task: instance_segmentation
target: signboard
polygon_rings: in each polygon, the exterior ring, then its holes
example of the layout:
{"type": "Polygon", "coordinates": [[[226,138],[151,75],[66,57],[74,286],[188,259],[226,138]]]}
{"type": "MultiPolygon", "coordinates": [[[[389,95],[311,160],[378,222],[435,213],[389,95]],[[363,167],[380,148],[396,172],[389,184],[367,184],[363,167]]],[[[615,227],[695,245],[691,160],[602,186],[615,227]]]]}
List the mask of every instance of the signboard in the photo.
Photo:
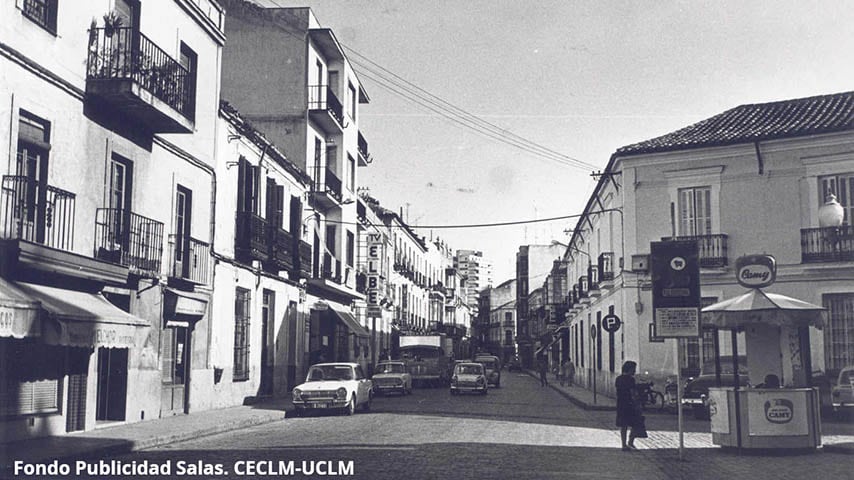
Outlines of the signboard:
{"type": "Polygon", "coordinates": [[[602,318],[602,328],[606,331],[610,333],[614,333],[618,331],[621,326],[621,319],[615,314],[609,313],[602,318]]]}
{"type": "Polygon", "coordinates": [[[0,306],[0,337],[24,338],[31,337],[39,337],[41,334],[41,325],[39,321],[37,310],[29,308],[23,308],[0,306]]]}
{"type": "Polygon", "coordinates": [[[656,336],[660,338],[677,338],[698,337],[700,333],[700,285],[698,245],[696,241],[651,242],[651,266],[653,297],[653,314],[656,336]]]}
{"type": "Polygon", "coordinates": [[[807,435],[809,431],[807,417],[810,413],[807,408],[806,391],[749,391],[748,396],[749,436],[780,436],[807,435]]]}
{"type": "Polygon", "coordinates": [[[776,280],[776,261],[774,257],[770,255],[746,255],[738,258],[736,262],[736,270],[737,280],[740,285],[749,288],[761,288],[769,286],[776,280]]]}
{"type": "Polygon", "coordinates": [[[366,304],[367,302],[366,315],[369,317],[380,317],[382,310],[380,306],[381,278],[381,273],[383,270],[383,236],[380,234],[369,233],[367,236],[367,253],[366,258],[367,262],[366,281],[366,304]]]}
{"type": "Polygon", "coordinates": [[[728,408],[727,390],[713,388],[709,390],[709,404],[711,424],[711,433],[730,434],[730,422],[728,408]]]}

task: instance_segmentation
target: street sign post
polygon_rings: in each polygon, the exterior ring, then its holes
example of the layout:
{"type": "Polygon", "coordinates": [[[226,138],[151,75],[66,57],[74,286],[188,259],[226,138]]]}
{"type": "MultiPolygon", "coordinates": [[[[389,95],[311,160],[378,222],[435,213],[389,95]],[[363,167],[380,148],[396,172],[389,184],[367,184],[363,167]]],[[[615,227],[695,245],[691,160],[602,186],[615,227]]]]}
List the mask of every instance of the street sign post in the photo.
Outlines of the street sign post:
{"type": "Polygon", "coordinates": [[[606,331],[610,333],[614,333],[618,331],[621,326],[621,319],[616,314],[610,313],[602,317],[602,328],[606,331]]]}

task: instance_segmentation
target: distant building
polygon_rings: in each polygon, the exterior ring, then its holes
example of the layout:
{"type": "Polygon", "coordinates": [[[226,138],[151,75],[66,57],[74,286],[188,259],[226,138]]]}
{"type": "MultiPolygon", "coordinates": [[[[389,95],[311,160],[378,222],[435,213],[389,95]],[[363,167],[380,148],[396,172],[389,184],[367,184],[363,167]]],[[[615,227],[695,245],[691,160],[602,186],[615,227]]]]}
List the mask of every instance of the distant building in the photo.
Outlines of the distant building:
{"type": "Polygon", "coordinates": [[[528,297],[530,291],[543,285],[548,274],[553,267],[553,262],[561,256],[566,248],[566,245],[556,242],[546,245],[528,245],[520,246],[516,258],[516,302],[517,314],[516,333],[520,356],[524,365],[529,366],[533,365],[533,357],[535,345],[538,339],[532,331],[530,325],[528,297]]]}
{"type": "Polygon", "coordinates": [[[455,266],[458,272],[464,277],[465,283],[464,289],[466,302],[472,309],[476,311],[478,307],[478,294],[482,289],[492,286],[493,278],[493,266],[492,262],[484,257],[482,251],[470,250],[457,250],[455,261],[455,266]]]}

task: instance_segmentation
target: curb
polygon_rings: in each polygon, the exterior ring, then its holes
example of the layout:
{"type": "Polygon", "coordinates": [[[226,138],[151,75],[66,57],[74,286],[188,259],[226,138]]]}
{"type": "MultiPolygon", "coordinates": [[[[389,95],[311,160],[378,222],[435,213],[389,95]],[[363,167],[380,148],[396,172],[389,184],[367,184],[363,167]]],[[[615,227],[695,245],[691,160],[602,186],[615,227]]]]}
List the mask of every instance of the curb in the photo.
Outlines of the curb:
{"type": "Polygon", "coordinates": [[[822,451],[828,453],[834,453],[850,455],[854,455],[854,443],[841,443],[837,444],[822,445],[822,451]]]}
{"type": "MultiPolygon", "coordinates": [[[[616,406],[590,404],[575,397],[569,393],[559,388],[551,383],[550,382],[547,386],[568,400],[575,405],[585,410],[598,411],[616,411],[616,406]]],[[[539,381],[539,376],[529,370],[525,370],[526,373],[539,381]]]]}

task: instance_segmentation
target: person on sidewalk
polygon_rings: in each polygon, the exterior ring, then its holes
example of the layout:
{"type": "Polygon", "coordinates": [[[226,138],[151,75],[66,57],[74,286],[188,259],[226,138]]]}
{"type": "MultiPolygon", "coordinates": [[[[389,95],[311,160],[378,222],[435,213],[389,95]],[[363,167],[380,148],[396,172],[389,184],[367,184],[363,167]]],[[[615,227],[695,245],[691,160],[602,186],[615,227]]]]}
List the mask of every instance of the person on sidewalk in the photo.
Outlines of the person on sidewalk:
{"type": "Polygon", "coordinates": [[[634,444],[635,434],[634,427],[637,423],[638,409],[634,399],[636,384],[634,376],[638,365],[633,361],[625,361],[622,367],[621,375],[617,377],[615,382],[616,394],[616,426],[620,428],[622,451],[630,451],[636,448],[634,444]],[[631,433],[628,437],[627,442],[627,432],[629,427],[632,427],[631,433]]]}
{"type": "Polygon", "coordinates": [[[573,386],[575,371],[575,366],[571,359],[567,359],[566,364],[565,379],[569,387],[573,386]]]}
{"type": "Polygon", "coordinates": [[[561,386],[565,386],[566,382],[567,364],[568,360],[564,359],[560,365],[559,367],[558,374],[558,379],[561,386]]]}
{"type": "Polygon", "coordinates": [[[538,368],[541,385],[541,387],[548,386],[547,374],[548,368],[548,363],[547,359],[545,355],[539,355],[538,358],[538,368]]]}

